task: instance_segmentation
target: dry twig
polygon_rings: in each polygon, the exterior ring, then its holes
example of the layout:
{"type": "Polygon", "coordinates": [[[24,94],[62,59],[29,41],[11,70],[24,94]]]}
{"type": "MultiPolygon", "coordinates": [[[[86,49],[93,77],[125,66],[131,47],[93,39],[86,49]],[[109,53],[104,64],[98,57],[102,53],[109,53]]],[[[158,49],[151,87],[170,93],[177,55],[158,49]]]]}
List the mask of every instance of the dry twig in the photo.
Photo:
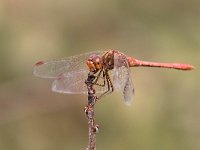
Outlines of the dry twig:
{"type": "Polygon", "coordinates": [[[93,87],[93,82],[95,78],[94,74],[93,72],[89,72],[88,75],[88,77],[86,81],[85,82],[86,86],[87,84],[88,94],[88,104],[85,108],[84,110],[87,116],[88,120],[89,140],[88,145],[86,149],[87,150],[96,150],[96,133],[98,132],[99,126],[95,124],[94,119],[94,105],[97,99],[97,96],[95,94],[95,89],[93,87]]]}

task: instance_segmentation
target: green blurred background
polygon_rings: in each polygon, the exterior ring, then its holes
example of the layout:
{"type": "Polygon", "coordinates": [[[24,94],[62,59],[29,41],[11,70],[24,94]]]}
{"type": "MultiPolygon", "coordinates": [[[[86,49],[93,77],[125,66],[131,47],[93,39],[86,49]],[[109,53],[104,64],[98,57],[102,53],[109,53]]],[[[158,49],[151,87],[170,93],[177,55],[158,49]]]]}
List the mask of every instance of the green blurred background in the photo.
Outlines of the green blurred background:
{"type": "Polygon", "coordinates": [[[132,68],[134,84],[136,89],[134,103],[130,108],[123,104],[121,96],[117,93],[109,95],[96,105],[96,121],[100,126],[100,132],[97,137],[97,150],[129,150],[133,149],[142,150],[200,150],[200,84],[199,79],[200,73],[199,69],[200,61],[200,0],[159,0],[145,1],[111,0],[107,1],[77,0],[56,1],[50,0],[43,1],[35,0],[0,0],[0,122],[0,150],[76,150],[85,149],[88,141],[87,120],[83,110],[87,102],[87,95],[65,95],[51,92],[51,81],[36,78],[32,74],[32,67],[36,61],[60,58],[95,50],[116,49],[141,60],[155,61],[192,63],[197,69],[193,71],[185,72],[173,70],[149,68],[132,68]]]}

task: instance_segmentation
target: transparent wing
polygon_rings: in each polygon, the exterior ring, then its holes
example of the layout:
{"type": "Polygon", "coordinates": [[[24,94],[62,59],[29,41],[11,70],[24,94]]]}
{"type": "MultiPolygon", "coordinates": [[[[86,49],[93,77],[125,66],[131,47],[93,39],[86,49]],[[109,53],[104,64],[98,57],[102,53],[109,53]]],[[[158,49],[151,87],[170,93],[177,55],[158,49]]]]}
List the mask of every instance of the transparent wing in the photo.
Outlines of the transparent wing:
{"type": "MultiPolygon", "coordinates": [[[[55,79],[52,85],[52,91],[60,93],[75,94],[87,94],[88,90],[87,89],[87,85],[86,87],[85,81],[87,78],[88,74],[88,70],[86,69],[80,69],[80,70],[62,74],[58,79],[55,79]]],[[[102,93],[106,91],[107,89],[107,87],[105,86],[94,85],[94,89],[96,90],[96,93],[102,93]]],[[[102,84],[103,82],[103,77],[100,77],[98,81],[98,83],[102,84]]]]}
{"type": "Polygon", "coordinates": [[[54,79],[59,78],[60,75],[66,72],[71,72],[77,70],[78,70],[86,68],[86,64],[85,63],[87,59],[90,55],[95,54],[99,55],[105,53],[102,51],[92,52],[82,54],[69,57],[57,60],[47,61],[41,61],[35,64],[33,70],[33,74],[38,77],[45,78],[50,78],[54,79]]]}
{"type": "Polygon", "coordinates": [[[113,76],[114,88],[119,91],[122,92],[123,92],[123,96],[126,104],[130,105],[133,99],[134,91],[134,86],[131,78],[131,74],[130,69],[128,63],[128,62],[125,55],[121,53],[115,53],[114,56],[114,67],[113,76]]]}
{"type": "MultiPolygon", "coordinates": [[[[57,60],[47,61],[46,62],[42,61],[36,63],[33,69],[33,74],[38,77],[54,79],[52,86],[52,90],[56,92],[63,93],[87,93],[87,88],[85,84],[85,79],[86,81],[87,77],[89,71],[86,65],[86,61],[90,55],[97,54],[95,55],[100,55],[104,53],[103,51],[91,52],[73,56],[70,57],[57,60]]],[[[105,87],[98,86],[96,87],[95,88],[97,93],[101,93],[101,92],[105,91],[105,87]]]]}
{"type": "Polygon", "coordinates": [[[86,70],[82,69],[84,70],[80,70],[73,72],[73,71],[60,75],[60,77],[54,80],[52,86],[52,91],[62,93],[74,94],[77,93],[87,93],[87,88],[85,84],[85,80],[87,79],[88,70],[84,69],[86,70]]]}

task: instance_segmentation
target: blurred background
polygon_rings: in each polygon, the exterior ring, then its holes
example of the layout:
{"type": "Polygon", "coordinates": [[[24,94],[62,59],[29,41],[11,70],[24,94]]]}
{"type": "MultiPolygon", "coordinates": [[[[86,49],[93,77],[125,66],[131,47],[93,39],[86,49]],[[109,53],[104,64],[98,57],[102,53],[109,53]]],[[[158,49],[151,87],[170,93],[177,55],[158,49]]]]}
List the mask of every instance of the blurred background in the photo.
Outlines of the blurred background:
{"type": "Polygon", "coordinates": [[[154,0],[150,1],[106,0],[97,1],[87,0],[74,0],[58,1],[48,0],[44,1],[18,0],[0,0],[0,122],[0,150],[78,150],[86,148],[88,141],[88,133],[87,120],[83,110],[87,102],[87,95],[65,95],[51,92],[51,81],[37,78],[32,75],[32,67],[38,61],[65,57],[96,50],[116,49],[136,58],[148,61],[174,62],[191,63],[197,68],[193,71],[184,71],[150,68],[132,68],[133,78],[136,91],[133,105],[129,107],[123,104],[121,95],[115,92],[105,97],[96,106],[96,123],[100,125],[100,132],[97,136],[97,150],[129,150],[133,149],[142,150],[200,150],[200,126],[200,84],[199,79],[200,73],[199,69],[200,61],[200,1],[194,0],[154,0]]]}

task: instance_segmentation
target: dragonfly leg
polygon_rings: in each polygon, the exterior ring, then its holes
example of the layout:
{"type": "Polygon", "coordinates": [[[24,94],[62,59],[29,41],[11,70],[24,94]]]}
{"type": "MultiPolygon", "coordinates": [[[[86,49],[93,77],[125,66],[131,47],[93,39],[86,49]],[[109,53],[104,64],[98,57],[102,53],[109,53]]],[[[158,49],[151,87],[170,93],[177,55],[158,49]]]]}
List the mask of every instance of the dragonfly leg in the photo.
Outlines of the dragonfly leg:
{"type": "Polygon", "coordinates": [[[109,75],[108,74],[107,72],[107,77],[110,84],[111,90],[110,92],[113,92],[114,90],[112,82],[109,75]]]}
{"type": "Polygon", "coordinates": [[[95,81],[93,83],[94,85],[103,86],[101,87],[105,86],[105,72],[102,68],[96,77],[95,81]],[[103,71],[103,84],[98,83],[98,81],[102,73],[103,71]]]}
{"type": "Polygon", "coordinates": [[[102,68],[96,77],[95,81],[92,83],[96,84],[99,78],[102,73],[103,69],[102,68]]]}
{"type": "Polygon", "coordinates": [[[113,86],[109,75],[107,69],[105,72],[105,76],[106,80],[104,81],[106,81],[105,85],[107,82],[107,89],[108,87],[107,91],[106,91],[97,98],[99,99],[106,94],[113,92],[114,88],[113,90],[113,86]]]}
{"type": "MultiPolygon", "coordinates": [[[[104,86],[105,86],[105,82],[104,84],[101,84],[97,83],[102,73],[103,69],[101,69],[98,74],[99,75],[95,76],[93,75],[94,78],[92,82],[93,85],[104,86]]],[[[103,74],[103,79],[104,77],[104,72],[103,74]]],[[[85,82],[87,85],[87,80],[85,82]]]]}

